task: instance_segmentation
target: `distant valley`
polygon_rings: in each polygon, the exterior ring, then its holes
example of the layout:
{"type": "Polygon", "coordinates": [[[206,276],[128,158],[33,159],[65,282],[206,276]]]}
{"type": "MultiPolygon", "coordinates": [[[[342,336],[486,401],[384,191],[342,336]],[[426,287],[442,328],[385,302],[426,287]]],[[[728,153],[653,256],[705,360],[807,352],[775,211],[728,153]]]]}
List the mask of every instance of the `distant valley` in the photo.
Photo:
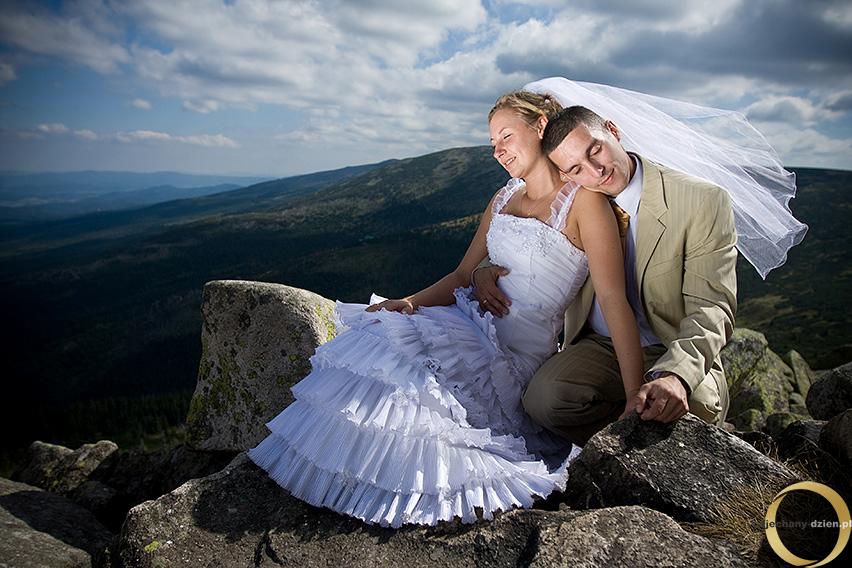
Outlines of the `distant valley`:
{"type": "Polygon", "coordinates": [[[65,218],[92,212],[133,208],[176,199],[196,197],[230,190],[256,184],[266,179],[257,177],[201,175],[167,172],[147,173],[82,171],[84,172],[47,173],[0,172],[0,227],[9,222],[23,222],[65,218]]]}
{"type": "MultiPolygon", "coordinates": [[[[200,349],[200,304],[202,284],[213,279],[242,279],[284,283],[347,301],[365,301],[373,291],[391,297],[417,290],[451,270],[463,253],[490,196],[507,178],[486,147],[452,149],[424,156],[271,181],[232,190],[120,211],[93,213],[62,219],[0,226],[0,304],[9,335],[5,346],[11,355],[3,380],[3,449],[10,454],[35,437],[70,444],[105,436],[133,445],[145,434],[180,422],[194,384],[200,349]]],[[[799,196],[792,202],[794,213],[811,227],[805,241],[791,252],[788,263],[763,280],[742,259],[739,268],[739,324],[765,332],[776,352],[797,348],[815,368],[831,367],[852,359],[852,336],[845,319],[852,293],[849,236],[843,231],[849,217],[852,172],[798,168],[799,196]]]]}

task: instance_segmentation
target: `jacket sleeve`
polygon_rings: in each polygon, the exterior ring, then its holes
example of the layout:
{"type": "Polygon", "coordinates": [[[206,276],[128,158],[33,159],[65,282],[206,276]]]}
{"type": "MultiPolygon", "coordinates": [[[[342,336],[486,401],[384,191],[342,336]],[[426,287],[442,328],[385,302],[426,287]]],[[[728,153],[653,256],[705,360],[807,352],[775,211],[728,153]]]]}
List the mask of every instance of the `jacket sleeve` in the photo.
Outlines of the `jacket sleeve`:
{"type": "Polygon", "coordinates": [[[645,376],[653,377],[662,372],[676,373],[693,392],[709,372],[715,360],[732,334],[736,309],[736,235],[730,199],[727,192],[721,190],[709,193],[701,204],[700,211],[696,211],[685,236],[682,292],[685,316],[680,322],[675,339],[669,343],[667,350],[645,376]]]}

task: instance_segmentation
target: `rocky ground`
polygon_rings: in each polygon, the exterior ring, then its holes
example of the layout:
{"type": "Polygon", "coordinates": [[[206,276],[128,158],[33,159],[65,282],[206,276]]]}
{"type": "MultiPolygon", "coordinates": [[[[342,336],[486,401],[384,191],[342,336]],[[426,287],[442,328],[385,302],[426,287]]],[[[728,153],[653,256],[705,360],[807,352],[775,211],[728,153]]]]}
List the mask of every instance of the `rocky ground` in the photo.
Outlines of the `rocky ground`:
{"type": "Polygon", "coordinates": [[[282,285],[218,280],[205,285],[199,381],[187,420],[189,445],[153,453],[123,451],[107,440],[73,449],[33,442],[27,459],[9,480],[0,478],[0,567],[36,566],[157,567],[184,566],[564,566],[725,566],[782,565],[764,541],[763,515],[776,492],[799,479],[816,479],[834,488],[852,504],[849,472],[852,460],[852,363],[817,375],[795,351],[779,357],[760,333],[740,328],[722,354],[732,398],[728,428],[722,430],[689,416],[673,424],[645,423],[634,416],[614,424],[592,438],[570,469],[567,491],[537,504],[533,509],[504,512],[493,521],[395,530],[374,527],[294,500],[243,454],[266,435],[264,424],[292,400],[288,389],[305,374],[314,348],[334,335],[332,302],[314,294],[282,285]]]}

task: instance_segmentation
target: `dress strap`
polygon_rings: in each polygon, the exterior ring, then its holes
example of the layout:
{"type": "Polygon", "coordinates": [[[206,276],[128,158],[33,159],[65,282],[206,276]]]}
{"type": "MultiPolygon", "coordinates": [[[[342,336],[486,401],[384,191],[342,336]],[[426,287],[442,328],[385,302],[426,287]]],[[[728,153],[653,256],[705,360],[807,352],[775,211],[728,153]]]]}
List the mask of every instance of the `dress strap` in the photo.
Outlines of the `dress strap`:
{"type": "Polygon", "coordinates": [[[548,224],[553,228],[560,231],[564,228],[565,221],[571,206],[578,190],[581,186],[569,181],[559,191],[551,204],[551,216],[548,224]]]}
{"type": "Polygon", "coordinates": [[[492,214],[500,213],[505,207],[514,194],[520,189],[525,186],[524,180],[519,178],[511,178],[504,187],[499,190],[493,202],[492,214]]]}

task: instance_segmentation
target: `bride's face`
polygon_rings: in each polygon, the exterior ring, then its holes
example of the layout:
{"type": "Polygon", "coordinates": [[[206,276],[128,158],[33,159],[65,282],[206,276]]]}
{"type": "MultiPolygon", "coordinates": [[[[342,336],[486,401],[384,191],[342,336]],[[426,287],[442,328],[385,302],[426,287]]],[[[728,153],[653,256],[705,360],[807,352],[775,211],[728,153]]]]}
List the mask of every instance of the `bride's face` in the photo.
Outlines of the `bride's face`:
{"type": "Polygon", "coordinates": [[[512,177],[523,178],[535,162],[542,158],[540,143],[546,121],[543,117],[536,125],[530,125],[514,111],[510,109],[501,109],[494,114],[489,125],[491,143],[494,157],[512,177]]]}

